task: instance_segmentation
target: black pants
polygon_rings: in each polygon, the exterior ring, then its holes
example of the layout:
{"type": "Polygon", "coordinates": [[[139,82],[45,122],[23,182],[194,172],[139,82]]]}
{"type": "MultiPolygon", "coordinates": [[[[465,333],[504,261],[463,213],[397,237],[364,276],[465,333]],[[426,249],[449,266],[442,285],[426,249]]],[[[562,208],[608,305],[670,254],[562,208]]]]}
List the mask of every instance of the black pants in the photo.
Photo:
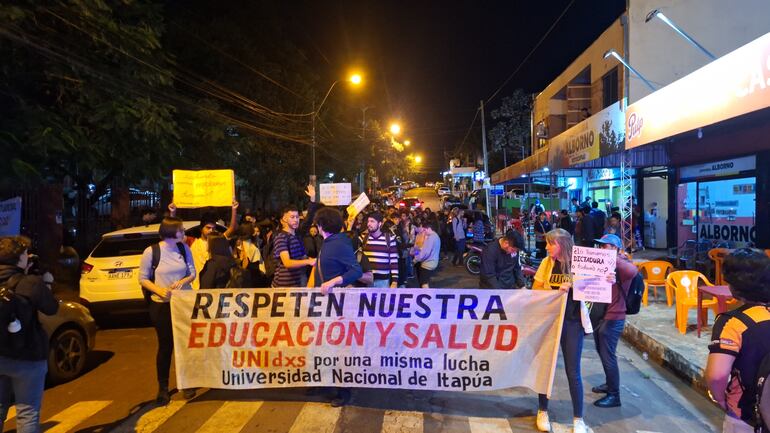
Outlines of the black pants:
{"type": "Polygon", "coordinates": [[[603,320],[599,326],[594,331],[594,337],[597,351],[600,357],[605,374],[608,393],[614,395],[619,395],[619,370],[616,353],[617,345],[619,339],[623,331],[625,320],[603,320]]]}
{"type": "MultiPolygon", "coordinates": [[[[564,319],[560,344],[564,360],[565,367],[573,409],[573,417],[579,418],[583,418],[583,389],[581,371],[581,359],[584,337],[584,330],[580,320],[570,320],[564,319]]],[[[545,394],[539,394],[539,410],[543,411],[547,411],[549,401],[545,394]]]]}
{"type": "Polygon", "coordinates": [[[149,307],[149,312],[151,320],[155,328],[158,340],[158,348],[156,356],[156,370],[159,387],[168,389],[170,368],[174,345],[171,320],[170,303],[163,303],[151,301],[149,307]]]}

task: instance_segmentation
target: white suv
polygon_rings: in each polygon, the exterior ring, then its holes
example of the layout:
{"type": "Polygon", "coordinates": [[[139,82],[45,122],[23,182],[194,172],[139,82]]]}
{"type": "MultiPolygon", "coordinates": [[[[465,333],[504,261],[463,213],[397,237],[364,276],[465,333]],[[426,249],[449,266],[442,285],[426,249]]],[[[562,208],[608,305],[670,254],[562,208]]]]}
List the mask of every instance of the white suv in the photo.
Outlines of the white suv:
{"type": "MultiPolygon", "coordinates": [[[[103,235],[101,240],[81,266],[80,291],[81,302],[89,308],[95,315],[101,312],[110,312],[115,306],[134,307],[138,310],[145,310],[146,306],[141,288],[138,282],[138,273],[142,254],[146,248],[159,241],[159,223],[147,226],[135,227],[111,232],[103,235]]],[[[184,227],[187,231],[200,225],[197,221],[184,221],[184,227]]]]}

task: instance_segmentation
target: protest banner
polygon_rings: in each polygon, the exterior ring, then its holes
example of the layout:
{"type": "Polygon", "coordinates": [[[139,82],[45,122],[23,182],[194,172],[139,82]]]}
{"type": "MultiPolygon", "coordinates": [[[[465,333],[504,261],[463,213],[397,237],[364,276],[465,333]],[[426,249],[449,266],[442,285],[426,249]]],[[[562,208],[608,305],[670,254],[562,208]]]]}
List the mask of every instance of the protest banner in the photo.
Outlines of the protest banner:
{"type": "Polygon", "coordinates": [[[611,250],[574,246],[573,250],[571,271],[573,275],[573,300],[606,303],[611,303],[612,285],[606,277],[615,273],[617,256],[617,251],[611,250]]]}
{"type": "Polygon", "coordinates": [[[177,208],[197,208],[211,206],[218,207],[231,206],[235,195],[234,172],[229,170],[202,170],[198,171],[182,170],[173,170],[173,200],[177,208]]]}
{"type": "Polygon", "coordinates": [[[308,386],[330,386],[455,391],[493,390],[519,386],[550,395],[555,370],[566,297],[559,291],[430,289],[338,289],[326,295],[317,290],[298,288],[294,289],[241,289],[206,291],[175,291],[171,301],[177,380],[179,389],[202,387],[240,389],[308,386]]]}
{"type": "Polygon", "coordinates": [[[320,199],[323,204],[329,206],[346,206],[350,204],[352,195],[351,190],[351,183],[328,183],[324,184],[320,184],[320,199]]]}
{"type": "Polygon", "coordinates": [[[16,197],[11,199],[0,202],[0,236],[11,236],[20,234],[21,220],[21,213],[22,201],[21,197],[16,197]]]}

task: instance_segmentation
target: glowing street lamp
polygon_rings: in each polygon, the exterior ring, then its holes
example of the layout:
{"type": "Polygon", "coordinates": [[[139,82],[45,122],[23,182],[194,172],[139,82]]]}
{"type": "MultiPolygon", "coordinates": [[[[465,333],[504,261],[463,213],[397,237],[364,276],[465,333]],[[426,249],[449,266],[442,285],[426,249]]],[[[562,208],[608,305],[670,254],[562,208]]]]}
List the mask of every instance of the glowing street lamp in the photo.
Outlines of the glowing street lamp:
{"type": "Polygon", "coordinates": [[[363,80],[361,75],[359,74],[352,74],[349,79],[349,80],[352,84],[357,86],[362,84],[363,80]]]}
{"type": "Polygon", "coordinates": [[[409,146],[411,143],[411,141],[409,140],[405,140],[404,143],[405,146],[409,146]]]}
{"type": "Polygon", "coordinates": [[[422,161],[422,157],[418,155],[416,157],[415,155],[414,161],[415,159],[415,163],[420,164],[422,161]]]}
{"type": "Polygon", "coordinates": [[[397,123],[392,123],[389,128],[390,132],[394,135],[399,135],[401,131],[401,126],[397,123]]]}

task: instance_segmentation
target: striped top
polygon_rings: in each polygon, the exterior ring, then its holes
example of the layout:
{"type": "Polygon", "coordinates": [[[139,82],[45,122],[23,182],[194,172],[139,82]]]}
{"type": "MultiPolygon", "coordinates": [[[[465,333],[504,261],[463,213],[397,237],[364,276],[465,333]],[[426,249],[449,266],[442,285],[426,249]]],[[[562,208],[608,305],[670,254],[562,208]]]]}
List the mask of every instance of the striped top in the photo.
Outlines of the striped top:
{"type": "Polygon", "coordinates": [[[290,269],[285,267],[280,258],[281,252],[288,251],[290,259],[297,260],[307,258],[303,243],[297,236],[281,230],[276,236],[274,240],[274,250],[273,254],[276,261],[276,266],[273,280],[272,287],[301,287],[302,283],[302,276],[306,271],[306,266],[290,269]]]}
{"type": "Polygon", "coordinates": [[[393,282],[398,281],[398,251],[395,236],[391,236],[381,231],[380,236],[376,238],[371,234],[367,234],[362,250],[367,257],[370,264],[374,279],[380,280],[389,279],[393,282]]]}

